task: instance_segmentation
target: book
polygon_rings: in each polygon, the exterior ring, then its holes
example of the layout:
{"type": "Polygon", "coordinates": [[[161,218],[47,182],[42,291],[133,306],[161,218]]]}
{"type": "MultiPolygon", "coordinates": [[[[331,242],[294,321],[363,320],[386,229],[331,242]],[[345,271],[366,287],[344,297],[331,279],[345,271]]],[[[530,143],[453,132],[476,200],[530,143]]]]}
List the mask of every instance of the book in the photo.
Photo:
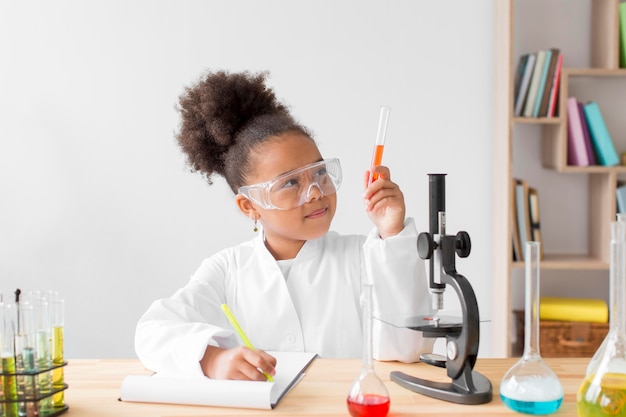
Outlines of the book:
{"type": "Polygon", "coordinates": [[[263,409],[273,409],[290,389],[294,387],[303,376],[306,368],[310,365],[317,355],[313,353],[301,352],[277,352],[267,351],[277,359],[275,382],[261,381],[219,380],[202,377],[178,377],[158,375],[127,375],[122,382],[120,396],[120,401],[197,405],[263,409]]]}
{"type": "Polygon", "coordinates": [[[523,110],[526,100],[530,83],[536,60],[536,53],[531,53],[526,60],[524,71],[520,84],[518,93],[515,97],[514,115],[518,117],[522,115],[523,110]]]}
{"type": "Polygon", "coordinates": [[[557,48],[551,48],[551,57],[549,62],[548,69],[545,82],[545,86],[542,94],[537,116],[540,117],[548,117],[548,107],[552,90],[552,86],[554,82],[554,78],[557,65],[560,55],[560,50],[557,48]]]}
{"type": "Polygon", "coordinates": [[[626,213],[626,184],[623,184],[619,185],[618,183],[618,187],[616,189],[616,197],[617,213],[626,213]]]}
{"type": "Polygon", "coordinates": [[[589,161],[589,165],[596,165],[597,161],[596,162],[595,154],[592,143],[586,118],[584,115],[584,106],[582,102],[578,101],[577,103],[580,117],[581,125],[583,133],[583,137],[587,154],[589,161]]]}
{"type": "Polygon", "coordinates": [[[517,97],[519,93],[520,88],[523,77],[526,64],[528,60],[529,54],[524,54],[519,59],[517,68],[515,73],[514,82],[514,96],[512,97],[517,97]]]}
{"type": "Polygon", "coordinates": [[[532,117],[533,112],[539,86],[541,79],[541,74],[543,70],[545,60],[546,52],[545,50],[540,50],[542,51],[537,52],[537,56],[531,79],[527,97],[523,112],[523,117],[532,117]]]}
{"type": "Polygon", "coordinates": [[[620,60],[620,68],[626,68],[626,3],[621,2],[619,6],[619,26],[620,40],[619,44],[620,60]]]}
{"type": "Polygon", "coordinates": [[[526,259],[526,244],[528,241],[532,241],[530,223],[530,217],[528,200],[528,183],[524,180],[518,179],[516,182],[516,195],[515,199],[519,236],[522,256],[522,260],[526,259]]]}
{"type": "Polygon", "coordinates": [[[528,186],[529,210],[529,215],[531,234],[531,240],[540,243],[539,250],[539,256],[542,260],[544,256],[544,251],[542,238],[540,225],[539,206],[539,198],[537,189],[536,188],[528,186]]]}
{"type": "Polygon", "coordinates": [[[598,299],[571,298],[553,297],[540,297],[539,316],[541,320],[551,320],[566,321],[587,322],[604,323],[608,322],[609,314],[608,305],[604,300],[598,299]]]}
{"type": "Polygon", "coordinates": [[[567,159],[568,165],[577,166],[589,166],[589,159],[585,145],[581,121],[582,117],[584,117],[579,111],[578,102],[575,97],[569,97],[567,100],[567,159]]]}
{"type": "Polygon", "coordinates": [[[548,73],[552,56],[552,50],[547,50],[543,52],[545,53],[543,66],[540,75],[539,84],[537,90],[535,102],[532,111],[532,117],[539,117],[539,111],[544,92],[545,87],[548,73]]]}
{"type": "Polygon", "coordinates": [[[554,79],[551,90],[549,102],[548,107],[547,117],[552,117],[556,116],[556,112],[559,94],[558,95],[559,90],[561,74],[562,69],[563,55],[559,53],[557,62],[555,70],[554,79]]]}
{"type": "Polygon", "coordinates": [[[512,178],[512,201],[510,204],[511,209],[510,213],[512,229],[513,251],[513,261],[523,261],[522,250],[518,226],[517,217],[517,213],[515,201],[516,199],[516,180],[512,178]]]}
{"type": "Polygon", "coordinates": [[[607,166],[617,165],[620,161],[612,140],[603,118],[599,107],[596,102],[592,101],[584,104],[584,112],[588,126],[594,149],[600,165],[607,166]]]}

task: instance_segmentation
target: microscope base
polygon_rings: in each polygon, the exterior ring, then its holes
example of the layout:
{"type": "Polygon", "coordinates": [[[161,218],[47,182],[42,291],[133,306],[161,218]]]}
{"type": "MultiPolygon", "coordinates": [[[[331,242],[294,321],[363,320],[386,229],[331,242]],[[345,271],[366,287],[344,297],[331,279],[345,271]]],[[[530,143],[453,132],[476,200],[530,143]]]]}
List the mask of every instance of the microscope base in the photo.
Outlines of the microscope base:
{"type": "Polygon", "coordinates": [[[469,405],[474,405],[486,403],[492,401],[492,386],[489,380],[481,374],[472,370],[471,375],[472,387],[468,389],[463,386],[463,383],[454,383],[459,381],[453,381],[449,383],[437,382],[411,376],[398,371],[394,371],[390,373],[391,380],[412,391],[428,396],[442,400],[455,403],[469,405]]]}

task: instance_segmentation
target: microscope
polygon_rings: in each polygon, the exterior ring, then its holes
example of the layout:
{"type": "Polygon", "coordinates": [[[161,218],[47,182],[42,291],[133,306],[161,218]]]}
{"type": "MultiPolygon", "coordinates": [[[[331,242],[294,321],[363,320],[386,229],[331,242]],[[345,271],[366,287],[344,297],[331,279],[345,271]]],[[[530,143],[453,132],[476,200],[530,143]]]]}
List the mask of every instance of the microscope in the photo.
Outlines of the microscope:
{"type": "Polygon", "coordinates": [[[423,332],[424,337],[446,337],[446,356],[430,354],[422,355],[421,361],[430,365],[438,366],[446,369],[450,382],[440,382],[427,380],[396,371],[390,373],[391,380],[412,391],[443,400],[463,404],[482,404],[492,400],[492,386],[490,381],[483,375],[473,370],[477,357],[479,342],[479,312],[475,294],[468,280],[456,271],[455,262],[455,254],[462,258],[469,256],[471,245],[469,233],[462,231],[454,235],[446,235],[445,200],[445,174],[429,174],[429,231],[418,235],[417,248],[419,256],[428,262],[429,285],[432,299],[432,306],[435,311],[443,310],[443,297],[447,284],[454,289],[460,301],[462,317],[458,318],[434,315],[413,317],[404,325],[410,329],[423,332]]]}

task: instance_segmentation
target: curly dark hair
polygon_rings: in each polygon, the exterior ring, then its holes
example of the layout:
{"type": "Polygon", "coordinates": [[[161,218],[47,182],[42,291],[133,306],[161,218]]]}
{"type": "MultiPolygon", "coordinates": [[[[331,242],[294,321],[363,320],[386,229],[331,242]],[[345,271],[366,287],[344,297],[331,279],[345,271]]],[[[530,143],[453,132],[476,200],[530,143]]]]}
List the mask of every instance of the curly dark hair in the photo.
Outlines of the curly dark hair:
{"type": "Polygon", "coordinates": [[[203,174],[212,185],[212,174],[222,175],[235,194],[239,187],[245,184],[245,179],[251,168],[251,153],[254,148],[270,139],[287,132],[297,132],[313,138],[308,129],[301,125],[290,115],[286,106],[278,101],[272,89],[264,85],[269,72],[253,74],[248,72],[232,73],[219,71],[209,72],[193,85],[185,88],[184,92],[179,98],[178,108],[182,116],[180,130],[175,136],[183,152],[187,155],[188,163],[192,170],[203,174]]]}

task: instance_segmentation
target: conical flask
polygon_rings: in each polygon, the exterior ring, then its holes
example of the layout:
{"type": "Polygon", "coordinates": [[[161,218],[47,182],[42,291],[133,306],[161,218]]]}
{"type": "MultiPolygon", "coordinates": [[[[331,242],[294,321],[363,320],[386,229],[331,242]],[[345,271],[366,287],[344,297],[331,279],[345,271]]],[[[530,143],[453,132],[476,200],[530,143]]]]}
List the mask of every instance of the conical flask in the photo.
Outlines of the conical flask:
{"type": "Polygon", "coordinates": [[[500,397],[505,405],[515,411],[536,415],[553,413],[560,407],[564,394],[562,386],[558,378],[541,357],[539,349],[539,285],[540,269],[539,265],[540,243],[536,242],[527,242],[525,254],[525,332],[524,351],[520,360],[507,371],[502,380],[500,388],[500,397]]]}
{"type": "Polygon", "coordinates": [[[605,416],[622,417],[626,416],[626,223],[621,221],[611,222],[610,263],[610,329],[604,341],[592,359],[588,368],[588,372],[579,389],[577,396],[578,415],[582,417],[599,416],[605,416]]]}
{"type": "Polygon", "coordinates": [[[347,407],[352,417],[385,417],[388,413],[390,406],[390,400],[386,387],[374,371],[372,355],[372,285],[367,283],[362,285],[362,293],[361,300],[363,311],[363,354],[362,369],[359,375],[352,384],[347,400],[347,407]]]}

